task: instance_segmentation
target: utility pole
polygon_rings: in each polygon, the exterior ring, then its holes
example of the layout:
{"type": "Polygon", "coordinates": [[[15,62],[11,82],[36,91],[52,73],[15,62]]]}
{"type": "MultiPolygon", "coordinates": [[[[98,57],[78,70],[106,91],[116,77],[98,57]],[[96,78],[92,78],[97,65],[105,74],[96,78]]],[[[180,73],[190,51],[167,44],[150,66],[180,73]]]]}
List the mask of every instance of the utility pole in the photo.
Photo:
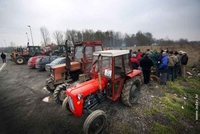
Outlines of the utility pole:
{"type": "Polygon", "coordinates": [[[30,30],[32,41],[33,47],[34,45],[32,33],[31,26],[29,25],[27,26],[31,29],[30,30]]]}

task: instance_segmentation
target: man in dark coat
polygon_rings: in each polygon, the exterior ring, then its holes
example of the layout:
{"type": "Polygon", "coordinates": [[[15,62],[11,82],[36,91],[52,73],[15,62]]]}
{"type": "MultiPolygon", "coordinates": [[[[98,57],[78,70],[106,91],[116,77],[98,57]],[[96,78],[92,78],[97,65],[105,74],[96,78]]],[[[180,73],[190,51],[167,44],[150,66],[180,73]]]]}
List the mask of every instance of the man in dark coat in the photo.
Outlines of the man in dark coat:
{"type": "Polygon", "coordinates": [[[185,79],[185,73],[186,75],[185,69],[188,61],[188,57],[186,53],[187,52],[182,52],[181,65],[181,70],[182,74],[181,72],[183,78],[184,77],[185,79]]]}
{"type": "Polygon", "coordinates": [[[158,54],[157,53],[156,60],[156,74],[159,78],[160,76],[160,72],[159,67],[161,63],[162,58],[162,54],[164,50],[160,50],[162,51],[158,54]]]}
{"type": "Polygon", "coordinates": [[[141,58],[140,64],[140,68],[141,66],[144,78],[144,84],[148,84],[150,80],[150,74],[152,65],[153,67],[153,62],[149,57],[148,53],[147,52],[142,60],[141,58]]]}
{"type": "Polygon", "coordinates": [[[2,52],[1,57],[4,64],[6,61],[6,55],[2,52]]]}

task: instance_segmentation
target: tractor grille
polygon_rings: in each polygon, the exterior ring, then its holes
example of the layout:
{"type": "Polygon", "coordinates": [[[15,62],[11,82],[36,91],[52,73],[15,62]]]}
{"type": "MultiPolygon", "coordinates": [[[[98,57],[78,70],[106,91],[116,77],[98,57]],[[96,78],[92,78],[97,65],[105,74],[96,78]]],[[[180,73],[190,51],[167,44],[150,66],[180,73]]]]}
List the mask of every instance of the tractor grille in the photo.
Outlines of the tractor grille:
{"type": "Polygon", "coordinates": [[[68,100],[70,109],[74,111],[75,110],[74,107],[72,98],[69,96],[67,97],[69,97],[68,100]]]}

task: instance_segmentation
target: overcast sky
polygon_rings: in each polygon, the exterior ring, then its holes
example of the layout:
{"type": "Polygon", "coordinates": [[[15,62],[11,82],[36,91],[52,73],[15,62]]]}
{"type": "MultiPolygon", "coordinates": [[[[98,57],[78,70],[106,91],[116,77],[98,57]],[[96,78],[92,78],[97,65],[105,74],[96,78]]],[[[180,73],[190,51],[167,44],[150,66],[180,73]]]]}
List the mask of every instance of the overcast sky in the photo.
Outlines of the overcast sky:
{"type": "Polygon", "coordinates": [[[51,41],[55,42],[51,34],[56,30],[66,31],[66,29],[73,29],[80,30],[84,29],[103,30],[103,31],[108,30],[121,31],[122,33],[135,34],[140,30],[143,32],[151,32],[154,38],[158,39],[167,37],[173,40],[177,40],[181,38],[186,38],[190,41],[196,40],[200,41],[200,0],[0,0],[0,46],[5,45],[5,41],[9,46],[10,42],[14,42],[17,45],[26,45],[27,41],[26,31],[28,33],[29,39],[31,39],[30,28],[27,26],[30,25],[32,29],[34,44],[37,45],[41,44],[42,38],[40,32],[40,27],[45,26],[49,30],[51,37],[51,41]]]}

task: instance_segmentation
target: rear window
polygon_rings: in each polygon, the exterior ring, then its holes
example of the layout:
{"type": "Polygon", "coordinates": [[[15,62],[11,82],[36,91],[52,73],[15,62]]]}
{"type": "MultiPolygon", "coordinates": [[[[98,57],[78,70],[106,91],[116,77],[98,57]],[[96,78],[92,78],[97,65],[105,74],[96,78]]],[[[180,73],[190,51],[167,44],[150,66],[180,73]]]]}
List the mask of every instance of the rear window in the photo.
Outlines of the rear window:
{"type": "Polygon", "coordinates": [[[37,58],[36,63],[39,63],[41,59],[42,58],[37,58]]]}
{"type": "Polygon", "coordinates": [[[43,57],[42,60],[42,62],[48,62],[49,61],[49,57],[43,57]]]}
{"type": "Polygon", "coordinates": [[[52,61],[58,58],[56,57],[50,57],[50,61],[52,61]]]}

